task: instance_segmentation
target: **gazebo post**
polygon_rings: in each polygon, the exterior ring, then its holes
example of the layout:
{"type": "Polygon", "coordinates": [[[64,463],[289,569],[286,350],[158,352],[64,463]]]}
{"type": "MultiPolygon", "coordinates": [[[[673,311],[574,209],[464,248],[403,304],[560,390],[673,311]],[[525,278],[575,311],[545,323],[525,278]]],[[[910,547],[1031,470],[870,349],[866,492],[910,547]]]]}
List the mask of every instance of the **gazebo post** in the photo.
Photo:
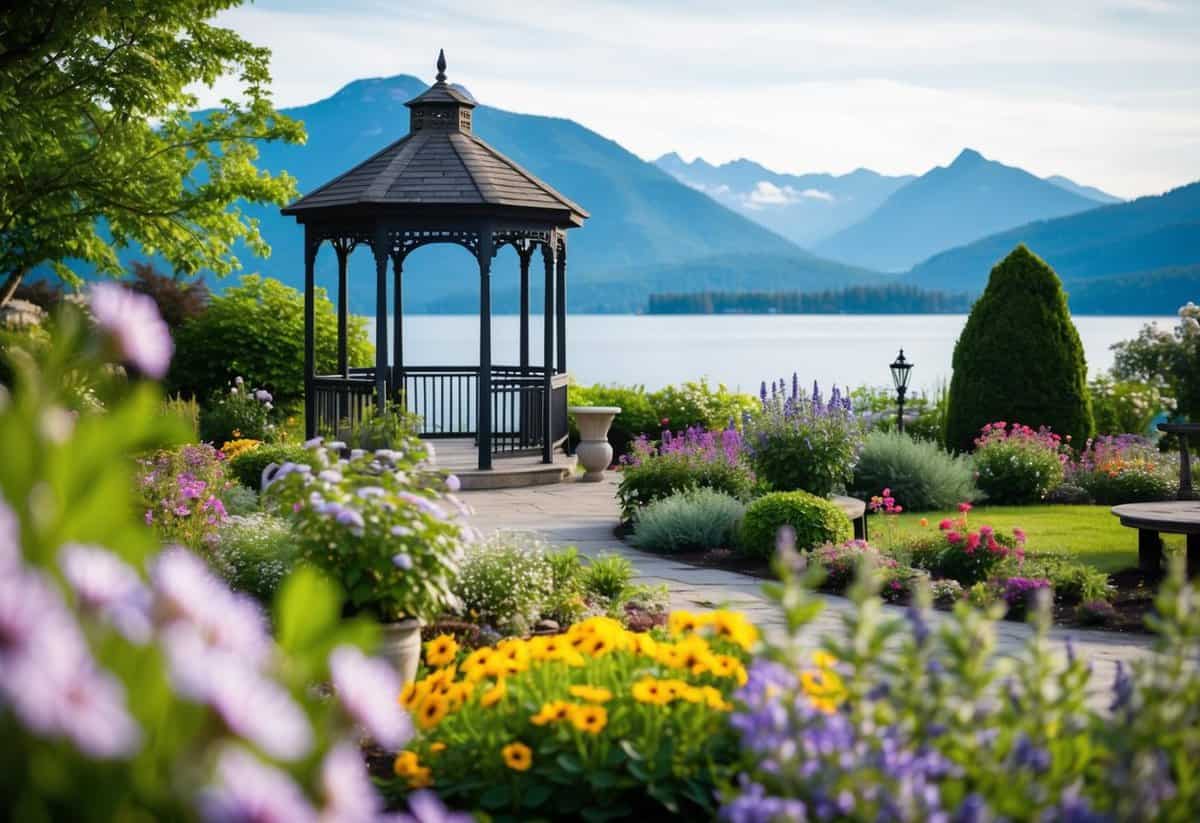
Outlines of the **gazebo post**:
{"type": "Polygon", "coordinates": [[[338,372],[344,378],[349,378],[348,347],[348,280],[347,275],[349,251],[348,247],[340,242],[334,245],[337,254],[338,272],[338,287],[337,364],[338,372]]]}
{"type": "Polygon", "coordinates": [[[557,255],[556,289],[557,313],[557,372],[564,375],[567,371],[566,358],[566,236],[564,232],[559,234],[560,239],[557,255]]]}
{"type": "Polygon", "coordinates": [[[491,223],[485,223],[479,233],[478,256],[480,279],[480,316],[478,398],[477,430],[478,448],[478,469],[489,471],[492,467],[492,401],[491,382],[492,372],[490,271],[493,254],[493,233],[491,223]]]}
{"type": "Polygon", "coordinates": [[[379,412],[384,412],[387,395],[388,343],[387,326],[387,267],[389,256],[388,240],[386,230],[380,227],[376,230],[373,250],[376,266],[376,350],[375,367],[376,407],[379,412]]]}
{"type": "Polygon", "coordinates": [[[392,257],[394,277],[393,288],[393,321],[394,325],[392,357],[393,362],[392,369],[393,378],[392,383],[392,391],[398,394],[404,390],[403,324],[403,257],[396,252],[392,257]]]}
{"type": "Polygon", "coordinates": [[[317,427],[315,395],[313,388],[313,381],[315,370],[315,298],[314,267],[317,248],[309,227],[305,224],[304,235],[305,277],[305,309],[304,368],[305,394],[305,424],[306,438],[310,439],[315,436],[317,427]]]}
{"type": "Polygon", "coordinates": [[[551,425],[552,419],[552,365],[554,334],[554,275],[556,263],[554,240],[553,235],[551,240],[542,246],[542,251],[544,266],[544,319],[543,364],[542,427],[542,463],[549,464],[553,462],[553,449],[551,425]]]}
{"type": "Polygon", "coordinates": [[[529,333],[530,319],[530,293],[529,270],[534,247],[531,243],[524,248],[517,247],[520,263],[520,365],[522,374],[527,374],[529,370],[530,352],[530,337],[529,333]]]}

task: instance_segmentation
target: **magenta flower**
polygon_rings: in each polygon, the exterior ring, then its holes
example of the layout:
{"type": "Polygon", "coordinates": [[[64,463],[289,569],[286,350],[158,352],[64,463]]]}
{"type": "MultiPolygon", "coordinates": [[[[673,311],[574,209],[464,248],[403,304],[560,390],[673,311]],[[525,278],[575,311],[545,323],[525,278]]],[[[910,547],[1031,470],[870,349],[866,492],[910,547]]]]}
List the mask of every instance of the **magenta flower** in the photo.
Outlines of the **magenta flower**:
{"type": "Polygon", "coordinates": [[[148,296],[139,294],[113,283],[103,282],[92,286],[89,302],[96,324],[112,338],[123,359],[148,376],[159,379],[165,376],[173,353],[173,344],[168,328],[159,314],[154,300],[148,296]]]}
{"type": "Polygon", "coordinates": [[[330,654],[329,663],[334,690],[347,714],[381,745],[390,750],[398,750],[412,735],[412,725],[408,716],[399,706],[397,698],[403,686],[397,673],[384,661],[367,657],[354,646],[339,646],[330,654]]]}
{"type": "Polygon", "coordinates": [[[265,764],[241,747],[228,747],[220,755],[216,769],[217,782],[202,793],[199,803],[202,817],[210,823],[316,823],[317,815],[302,791],[286,773],[265,764]]]}

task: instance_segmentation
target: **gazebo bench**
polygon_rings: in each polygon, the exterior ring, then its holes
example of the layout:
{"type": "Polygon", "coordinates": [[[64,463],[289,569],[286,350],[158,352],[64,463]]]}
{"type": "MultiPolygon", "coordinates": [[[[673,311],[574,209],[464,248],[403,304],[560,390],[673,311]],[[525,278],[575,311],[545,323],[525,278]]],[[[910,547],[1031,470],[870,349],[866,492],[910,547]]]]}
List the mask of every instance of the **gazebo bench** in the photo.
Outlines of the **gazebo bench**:
{"type": "Polygon", "coordinates": [[[1200,575],[1200,501],[1190,500],[1176,500],[1159,502],[1126,504],[1115,506],[1111,510],[1120,520],[1122,526],[1138,529],[1138,548],[1139,566],[1146,577],[1157,577],[1162,575],[1164,554],[1161,533],[1186,535],[1187,573],[1190,578],[1200,575]]]}

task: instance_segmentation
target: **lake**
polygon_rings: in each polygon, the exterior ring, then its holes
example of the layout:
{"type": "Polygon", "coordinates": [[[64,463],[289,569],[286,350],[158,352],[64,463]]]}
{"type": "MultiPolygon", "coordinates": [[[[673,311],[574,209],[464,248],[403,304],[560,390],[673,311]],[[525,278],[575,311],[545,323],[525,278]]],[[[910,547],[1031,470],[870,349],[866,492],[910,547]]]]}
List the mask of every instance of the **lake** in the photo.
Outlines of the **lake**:
{"type": "MultiPolygon", "coordinates": [[[[967,315],[570,315],[567,322],[568,370],[580,383],[642,384],[651,389],[702,377],[748,392],[757,392],[760,382],[799,373],[802,382],[818,381],[823,385],[890,385],[888,366],[901,346],[913,364],[912,386],[930,390],[950,377],[953,348],[967,315]]],[[[414,315],[405,317],[405,360],[412,365],[472,365],[478,362],[478,317],[471,315],[414,315]]],[[[1155,320],[1168,328],[1178,320],[1172,317],[1085,316],[1075,317],[1092,375],[1112,366],[1111,344],[1134,337],[1143,324],[1155,320]]],[[[519,321],[515,315],[493,317],[493,357],[495,363],[518,364],[519,321]]],[[[541,318],[531,321],[531,357],[534,364],[541,363],[541,318]]]]}

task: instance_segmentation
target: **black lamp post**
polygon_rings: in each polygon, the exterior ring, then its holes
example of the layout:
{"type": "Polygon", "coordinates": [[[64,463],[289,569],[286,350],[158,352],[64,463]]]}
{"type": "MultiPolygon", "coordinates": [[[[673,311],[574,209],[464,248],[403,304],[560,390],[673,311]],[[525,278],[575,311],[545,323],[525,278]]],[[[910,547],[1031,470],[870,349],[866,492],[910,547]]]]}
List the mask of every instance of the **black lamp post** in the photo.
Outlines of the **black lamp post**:
{"type": "Polygon", "coordinates": [[[896,360],[889,365],[894,385],[897,391],[898,407],[898,431],[903,433],[904,427],[903,413],[905,396],[913,363],[906,361],[902,348],[896,360]]]}

